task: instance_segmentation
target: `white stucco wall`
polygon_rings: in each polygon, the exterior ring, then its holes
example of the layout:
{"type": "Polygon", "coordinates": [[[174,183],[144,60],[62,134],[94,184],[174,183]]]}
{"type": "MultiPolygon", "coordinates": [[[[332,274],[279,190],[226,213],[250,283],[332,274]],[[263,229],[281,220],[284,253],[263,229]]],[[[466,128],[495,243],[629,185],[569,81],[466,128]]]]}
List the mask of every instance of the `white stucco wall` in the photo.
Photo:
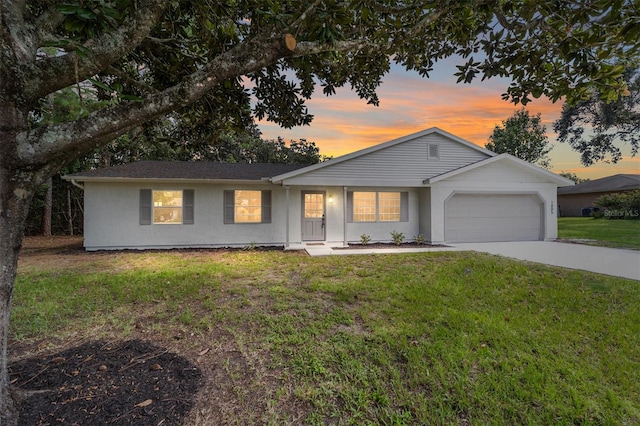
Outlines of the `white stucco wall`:
{"type": "Polygon", "coordinates": [[[276,185],[250,184],[217,185],[182,183],[107,183],[85,182],[85,227],[84,245],[87,250],[131,248],[135,249],[154,248],[244,246],[252,244],[265,245],[285,245],[285,189],[276,185]],[[175,224],[139,225],[139,193],[140,189],[165,190],[194,189],[194,224],[189,225],[175,224]],[[264,224],[223,224],[223,193],[225,189],[234,190],[272,190],[272,222],[264,224]]]}
{"type": "MultiPolygon", "coordinates": [[[[298,244],[302,243],[302,191],[324,191],[326,196],[326,241],[332,243],[344,242],[346,224],[348,242],[359,243],[362,234],[370,235],[372,242],[391,241],[391,230],[403,233],[408,242],[420,233],[420,222],[418,189],[396,188],[385,188],[385,191],[408,192],[408,222],[378,222],[346,223],[345,216],[343,187],[322,187],[316,186],[290,187],[288,205],[285,187],[268,184],[243,184],[223,185],[180,183],[107,183],[85,182],[85,228],[84,245],[87,250],[130,249],[244,246],[252,244],[263,245],[286,245],[287,208],[289,225],[289,244],[298,244]],[[139,225],[140,189],[163,190],[194,189],[194,224],[161,224],[139,225]],[[267,224],[223,224],[223,190],[238,190],[242,189],[257,190],[270,189],[272,196],[272,222],[267,224]]],[[[373,187],[349,187],[348,191],[375,191],[380,189],[373,187]]]]}
{"type": "Polygon", "coordinates": [[[543,201],[543,238],[548,241],[557,238],[557,184],[551,182],[540,174],[506,161],[499,161],[486,165],[435,183],[431,185],[431,242],[436,243],[445,243],[445,201],[455,193],[490,194],[535,194],[543,201]]]}

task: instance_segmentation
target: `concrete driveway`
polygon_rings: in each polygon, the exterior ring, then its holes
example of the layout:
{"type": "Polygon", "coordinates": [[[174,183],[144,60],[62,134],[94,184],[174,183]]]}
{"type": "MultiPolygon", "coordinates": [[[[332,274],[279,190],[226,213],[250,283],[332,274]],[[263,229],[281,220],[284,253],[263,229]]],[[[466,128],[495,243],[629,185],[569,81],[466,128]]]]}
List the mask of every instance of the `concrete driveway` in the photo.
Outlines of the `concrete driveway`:
{"type": "Polygon", "coordinates": [[[469,250],[494,254],[517,259],[574,269],[582,270],[631,279],[640,280],[640,251],[599,247],[567,243],[538,241],[524,242],[472,243],[451,244],[456,248],[464,250],[469,250]]]}

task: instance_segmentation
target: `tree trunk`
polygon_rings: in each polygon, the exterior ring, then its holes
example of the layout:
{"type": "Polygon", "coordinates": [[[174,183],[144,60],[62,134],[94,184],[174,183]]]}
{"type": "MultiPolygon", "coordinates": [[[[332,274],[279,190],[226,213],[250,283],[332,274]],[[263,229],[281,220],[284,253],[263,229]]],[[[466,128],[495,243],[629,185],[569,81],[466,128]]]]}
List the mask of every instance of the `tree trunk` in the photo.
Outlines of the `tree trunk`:
{"type": "Polygon", "coordinates": [[[53,179],[49,178],[46,184],[47,188],[46,190],[43,209],[42,222],[42,236],[48,237],[52,235],[52,200],[53,196],[52,192],[53,184],[53,179]]]}
{"type": "Polygon", "coordinates": [[[17,408],[11,393],[8,371],[7,356],[10,313],[17,270],[18,256],[22,241],[24,224],[28,213],[30,202],[33,196],[35,186],[30,184],[31,188],[25,188],[20,185],[21,179],[14,178],[13,174],[4,164],[0,164],[0,240],[3,244],[0,244],[0,342],[1,346],[0,385],[0,425],[7,426],[18,424],[17,408]]]}
{"type": "Polygon", "coordinates": [[[27,114],[22,112],[15,104],[3,102],[0,92],[0,426],[18,425],[18,409],[10,385],[7,361],[10,314],[13,297],[13,293],[17,271],[18,257],[22,242],[23,232],[31,201],[36,191],[52,173],[48,174],[36,168],[26,171],[20,166],[16,150],[16,136],[22,130],[27,128],[27,114]]]}

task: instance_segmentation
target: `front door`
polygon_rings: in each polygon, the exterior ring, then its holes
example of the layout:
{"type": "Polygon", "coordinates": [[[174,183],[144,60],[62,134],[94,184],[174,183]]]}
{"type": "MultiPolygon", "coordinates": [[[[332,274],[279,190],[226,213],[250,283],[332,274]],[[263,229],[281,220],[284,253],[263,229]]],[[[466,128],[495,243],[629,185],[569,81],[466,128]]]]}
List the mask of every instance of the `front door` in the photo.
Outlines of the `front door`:
{"type": "Polygon", "coordinates": [[[325,220],[325,196],[324,192],[318,191],[302,191],[302,241],[324,241],[326,225],[325,220]]]}

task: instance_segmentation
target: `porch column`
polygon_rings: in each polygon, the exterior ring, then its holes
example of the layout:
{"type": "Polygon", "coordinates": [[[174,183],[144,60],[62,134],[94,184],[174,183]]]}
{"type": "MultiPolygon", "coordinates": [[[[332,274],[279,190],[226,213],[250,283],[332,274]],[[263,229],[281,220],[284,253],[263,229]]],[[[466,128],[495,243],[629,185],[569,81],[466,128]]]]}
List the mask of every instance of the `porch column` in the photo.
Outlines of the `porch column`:
{"type": "Polygon", "coordinates": [[[289,186],[285,186],[286,200],[286,220],[285,218],[286,224],[286,234],[285,249],[289,248],[290,242],[289,229],[289,225],[290,195],[290,188],[289,186]]]}
{"type": "Polygon", "coordinates": [[[347,235],[347,225],[348,221],[347,218],[348,214],[347,201],[347,188],[345,185],[343,188],[343,245],[344,247],[348,246],[347,235]]]}

